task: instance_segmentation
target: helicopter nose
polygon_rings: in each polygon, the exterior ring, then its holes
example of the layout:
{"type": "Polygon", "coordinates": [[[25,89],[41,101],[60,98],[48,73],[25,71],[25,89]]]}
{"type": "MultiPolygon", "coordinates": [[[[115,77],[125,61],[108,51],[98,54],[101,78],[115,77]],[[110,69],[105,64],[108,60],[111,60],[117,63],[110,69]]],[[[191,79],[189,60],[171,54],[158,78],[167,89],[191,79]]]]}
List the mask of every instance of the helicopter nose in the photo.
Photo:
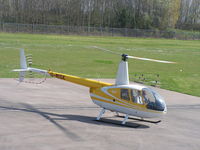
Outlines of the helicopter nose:
{"type": "Polygon", "coordinates": [[[147,104],[147,108],[149,109],[153,109],[153,110],[165,112],[167,110],[166,105],[163,101],[157,101],[155,102],[150,102],[147,104]]]}

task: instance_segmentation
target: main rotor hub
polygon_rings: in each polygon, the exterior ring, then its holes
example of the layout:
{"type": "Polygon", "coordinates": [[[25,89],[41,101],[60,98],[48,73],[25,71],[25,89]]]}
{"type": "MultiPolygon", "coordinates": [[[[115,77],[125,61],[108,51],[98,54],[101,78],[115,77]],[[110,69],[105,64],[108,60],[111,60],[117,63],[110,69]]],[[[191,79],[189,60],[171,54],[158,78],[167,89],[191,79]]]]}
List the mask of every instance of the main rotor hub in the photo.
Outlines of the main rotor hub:
{"type": "Polygon", "coordinates": [[[128,59],[128,55],[126,54],[124,54],[120,55],[122,56],[122,60],[125,61],[129,60],[128,59]]]}

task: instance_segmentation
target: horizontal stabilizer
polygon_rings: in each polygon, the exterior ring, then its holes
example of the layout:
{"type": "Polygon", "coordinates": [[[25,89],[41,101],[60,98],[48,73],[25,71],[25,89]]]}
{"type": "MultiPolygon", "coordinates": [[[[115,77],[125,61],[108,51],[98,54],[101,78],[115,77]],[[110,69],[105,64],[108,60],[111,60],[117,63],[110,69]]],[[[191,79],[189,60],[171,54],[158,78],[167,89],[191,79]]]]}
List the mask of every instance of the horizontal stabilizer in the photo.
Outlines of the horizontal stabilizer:
{"type": "Polygon", "coordinates": [[[44,70],[36,68],[28,68],[28,70],[36,73],[44,74],[48,74],[48,71],[46,70],[44,70]]]}
{"type": "Polygon", "coordinates": [[[35,68],[31,68],[29,67],[26,69],[15,69],[11,71],[18,72],[28,72],[29,71],[38,73],[42,74],[46,74],[49,72],[46,70],[39,69],[35,68]]]}
{"type": "Polygon", "coordinates": [[[26,72],[30,70],[27,69],[15,69],[11,71],[18,72],[26,72]]]}

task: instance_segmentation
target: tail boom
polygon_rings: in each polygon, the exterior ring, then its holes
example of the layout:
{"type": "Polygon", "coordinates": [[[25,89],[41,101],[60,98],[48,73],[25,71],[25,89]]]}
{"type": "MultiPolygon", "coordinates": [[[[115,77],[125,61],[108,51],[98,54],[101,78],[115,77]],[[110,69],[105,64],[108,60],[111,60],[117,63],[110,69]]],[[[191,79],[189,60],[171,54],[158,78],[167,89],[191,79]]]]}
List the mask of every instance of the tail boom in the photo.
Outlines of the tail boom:
{"type": "Polygon", "coordinates": [[[50,74],[50,76],[54,77],[67,81],[77,84],[91,88],[98,88],[106,86],[110,86],[113,84],[109,83],[103,82],[90,79],[84,78],[79,77],[65,74],[55,72],[51,71],[48,71],[48,74],[50,74]]]}

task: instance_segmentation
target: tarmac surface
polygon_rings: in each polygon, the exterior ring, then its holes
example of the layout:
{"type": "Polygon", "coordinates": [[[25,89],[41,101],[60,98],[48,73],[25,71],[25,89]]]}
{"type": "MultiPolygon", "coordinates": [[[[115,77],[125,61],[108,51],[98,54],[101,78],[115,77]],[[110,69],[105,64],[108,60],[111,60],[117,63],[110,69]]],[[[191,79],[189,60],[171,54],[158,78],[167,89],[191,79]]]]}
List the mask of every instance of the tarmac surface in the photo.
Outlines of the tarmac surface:
{"type": "MultiPolygon", "coordinates": [[[[168,113],[162,118],[162,122],[155,124],[128,119],[129,124],[133,124],[133,127],[125,127],[109,123],[94,121],[100,110],[101,109],[90,100],[88,88],[77,85],[57,79],[47,79],[47,81],[40,85],[23,83],[19,84],[13,79],[0,79],[0,150],[79,150],[135,150],[193,150],[200,150],[200,97],[196,97],[178,93],[161,89],[155,89],[165,98],[168,108],[168,113]]],[[[107,111],[103,117],[112,122],[118,122],[124,120],[122,118],[115,117],[115,113],[107,111]]],[[[103,80],[112,82],[115,80],[103,80]]]]}

